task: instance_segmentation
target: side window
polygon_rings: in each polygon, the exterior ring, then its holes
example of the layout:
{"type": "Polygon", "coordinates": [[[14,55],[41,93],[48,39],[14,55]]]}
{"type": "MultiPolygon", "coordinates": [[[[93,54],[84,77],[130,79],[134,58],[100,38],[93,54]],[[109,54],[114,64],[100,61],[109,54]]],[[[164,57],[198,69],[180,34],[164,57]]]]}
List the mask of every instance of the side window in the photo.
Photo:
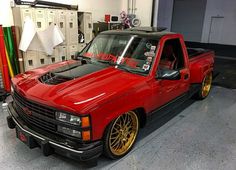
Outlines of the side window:
{"type": "Polygon", "coordinates": [[[170,39],[172,40],[167,40],[164,45],[161,57],[158,68],[161,69],[179,70],[185,68],[184,57],[181,44],[179,39],[170,39]]]}

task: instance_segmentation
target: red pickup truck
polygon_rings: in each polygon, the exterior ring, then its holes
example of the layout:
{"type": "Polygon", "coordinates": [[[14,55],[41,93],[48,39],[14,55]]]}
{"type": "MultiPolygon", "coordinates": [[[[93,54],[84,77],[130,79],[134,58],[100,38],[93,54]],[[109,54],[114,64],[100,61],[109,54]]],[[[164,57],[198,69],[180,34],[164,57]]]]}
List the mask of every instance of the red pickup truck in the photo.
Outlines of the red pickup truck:
{"type": "Polygon", "coordinates": [[[12,90],[13,102],[9,103],[8,108],[10,114],[7,118],[9,128],[16,128],[17,137],[31,148],[40,147],[46,156],[56,152],[66,156],[84,161],[96,160],[102,153],[111,158],[116,159],[124,156],[131,150],[136,140],[140,128],[145,126],[150,116],[155,114],[161,116],[193,96],[202,99],[208,96],[211,86],[214,61],[214,52],[201,49],[187,49],[183,37],[179,34],[161,31],[156,28],[138,28],[120,31],[107,31],[100,34],[79,53],[74,59],[38,68],[18,75],[12,79],[12,90]]]}

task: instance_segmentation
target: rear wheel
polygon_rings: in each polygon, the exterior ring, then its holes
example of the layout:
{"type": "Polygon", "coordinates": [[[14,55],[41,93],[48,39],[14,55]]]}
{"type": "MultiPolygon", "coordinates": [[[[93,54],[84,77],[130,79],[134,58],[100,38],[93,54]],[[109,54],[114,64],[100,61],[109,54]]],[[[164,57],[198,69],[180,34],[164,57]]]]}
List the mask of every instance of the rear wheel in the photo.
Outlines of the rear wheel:
{"type": "Polygon", "coordinates": [[[198,99],[204,99],[208,96],[211,89],[212,83],[212,72],[211,72],[207,74],[204,78],[202,82],[201,88],[197,94],[198,99]]]}
{"type": "Polygon", "coordinates": [[[122,157],[128,153],[132,148],[136,140],[139,130],[139,119],[137,115],[134,111],[130,111],[120,116],[113,121],[111,123],[107,128],[105,133],[104,140],[104,154],[108,157],[113,159],[117,159],[122,157]]]}

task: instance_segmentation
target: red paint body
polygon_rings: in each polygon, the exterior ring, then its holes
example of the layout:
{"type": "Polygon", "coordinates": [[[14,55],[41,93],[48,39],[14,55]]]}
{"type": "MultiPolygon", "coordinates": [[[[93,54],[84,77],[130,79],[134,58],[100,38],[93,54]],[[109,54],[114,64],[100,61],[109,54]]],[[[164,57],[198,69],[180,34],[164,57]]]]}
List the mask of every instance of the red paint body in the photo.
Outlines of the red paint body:
{"type": "Polygon", "coordinates": [[[104,130],[110,122],[125,112],[139,108],[143,108],[146,114],[169,102],[171,100],[188,91],[192,83],[201,83],[205,75],[209,72],[213,71],[214,53],[210,52],[204,53],[194,58],[189,60],[184,41],[180,34],[166,34],[160,39],[156,58],[148,76],[143,76],[127,72],[123,70],[119,70],[112,66],[76,79],[56,85],[49,85],[41,83],[38,79],[41,76],[51,70],[75,61],[71,60],[39,68],[19,75],[12,79],[12,81],[17,91],[18,91],[27,98],[42,104],[50,106],[60,110],[68,111],[78,115],[85,114],[90,114],[92,122],[92,140],[98,140],[102,138],[104,130]],[[165,41],[174,38],[179,38],[181,42],[184,54],[185,64],[186,62],[185,68],[181,70],[181,79],[172,81],[170,80],[159,80],[155,78],[157,68],[165,41]],[[184,75],[189,74],[189,79],[184,79],[184,75]]]}

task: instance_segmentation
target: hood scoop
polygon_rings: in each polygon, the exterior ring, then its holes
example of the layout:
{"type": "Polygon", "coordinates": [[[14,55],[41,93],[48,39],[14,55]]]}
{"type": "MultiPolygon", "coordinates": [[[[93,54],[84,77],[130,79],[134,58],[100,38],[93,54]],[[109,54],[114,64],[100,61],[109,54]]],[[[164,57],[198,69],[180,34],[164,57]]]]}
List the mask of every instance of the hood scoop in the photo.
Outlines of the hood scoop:
{"type": "Polygon", "coordinates": [[[42,83],[51,85],[55,85],[68,81],[73,79],[71,77],[67,77],[59,75],[57,75],[53,73],[50,72],[46,74],[39,78],[39,81],[42,83]]]}
{"type": "Polygon", "coordinates": [[[68,81],[96,72],[101,70],[105,68],[103,65],[97,65],[89,63],[87,64],[81,64],[81,62],[76,62],[78,63],[75,63],[64,66],[52,71],[45,74],[39,78],[39,81],[42,83],[52,85],[56,85],[68,81]]]}

